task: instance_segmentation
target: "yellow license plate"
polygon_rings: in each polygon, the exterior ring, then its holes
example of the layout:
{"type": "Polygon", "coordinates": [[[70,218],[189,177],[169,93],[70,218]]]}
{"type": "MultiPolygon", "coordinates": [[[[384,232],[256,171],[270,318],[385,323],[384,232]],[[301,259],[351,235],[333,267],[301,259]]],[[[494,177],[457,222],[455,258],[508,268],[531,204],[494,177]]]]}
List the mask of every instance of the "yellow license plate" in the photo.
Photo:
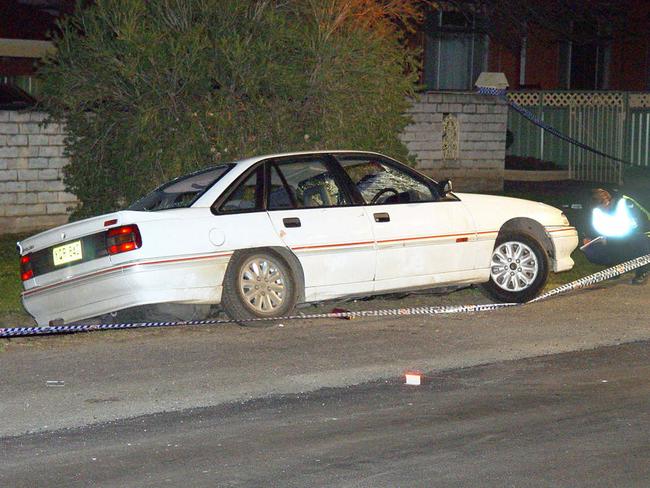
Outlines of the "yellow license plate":
{"type": "Polygon", "coordinates": [[[53,261],[55,266],[57,266],[68,263],[80,260],[83,258],[82,251],[81,241],[76,241],[65,245],[53,248],[53,261]]]}

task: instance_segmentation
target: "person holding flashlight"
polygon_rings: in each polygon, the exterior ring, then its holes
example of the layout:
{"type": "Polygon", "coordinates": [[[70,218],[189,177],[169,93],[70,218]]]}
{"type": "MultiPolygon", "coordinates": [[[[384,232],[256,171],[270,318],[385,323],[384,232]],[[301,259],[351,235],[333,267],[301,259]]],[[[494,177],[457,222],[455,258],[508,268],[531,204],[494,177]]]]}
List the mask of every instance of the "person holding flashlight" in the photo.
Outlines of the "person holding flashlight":
{"type": "MultiPolygon", "coordinates": [[[[592,190],[592,198],[594,205],[592,212],[592,225],[596,238],[585,238],[581,248],[590,262],[608,266],[613,265],[642,256],[650,254],[650,213],[633,199],[625,195],[615,200],[610,193],[602,188],[592,190]]],[[[636,270],[632,283],[638,285],[646,284],[650,275],[650,264],[636,270]]]]}

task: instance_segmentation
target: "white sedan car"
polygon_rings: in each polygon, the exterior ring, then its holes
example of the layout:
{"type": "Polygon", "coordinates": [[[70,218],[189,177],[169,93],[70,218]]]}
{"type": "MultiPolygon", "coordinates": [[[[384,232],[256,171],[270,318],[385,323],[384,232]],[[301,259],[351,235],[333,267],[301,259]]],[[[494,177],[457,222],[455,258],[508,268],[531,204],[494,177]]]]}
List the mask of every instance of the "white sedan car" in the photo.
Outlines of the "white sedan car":
{"type": "Polygon", "coordinates": [[[451,192],[449,182],[438,183],[396,161],[376,153],[349,151],[329,151],[262,156],[209,168],[168,182],[123,211],[91,218],[48,230],[19,242],[24,307],[40,325],[68,323],[144,305],[184,306],[193,320],[209,310],[211,304],[220,304],[230,317],[240,320],[288,315],[297,303],[421,288],[484,283],[487,291],[497,300],[522,302],[534,297],[545,284],[548,274],[573,268],[571,254],[578,244],[577,232],[560,210],[540,203],[503,197],[451,192]]]}

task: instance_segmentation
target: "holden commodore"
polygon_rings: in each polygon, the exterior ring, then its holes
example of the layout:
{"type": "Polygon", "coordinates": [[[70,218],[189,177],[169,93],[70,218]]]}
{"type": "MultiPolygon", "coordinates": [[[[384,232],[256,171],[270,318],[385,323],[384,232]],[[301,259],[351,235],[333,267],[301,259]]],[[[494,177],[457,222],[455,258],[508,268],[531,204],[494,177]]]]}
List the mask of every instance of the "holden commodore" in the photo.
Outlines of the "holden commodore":
{"type": "Polygon", "coordinates": [[[449,181],[437,182],[392,159],[376,153],[352,151],[327,151],[260,156],[209,168],[176,179],[157,188],[126,209],[54,228],[19,242],[23,305],[39,325],[69,323],[143,306],[158,307],[173,306],[178,319],[198,319],[207,314],[212,305],[219,304],[232,319],[273,318],[288,314],[299,303],[414,289],[480,284],[498,301],[522,302],[533,298],[545,284],[549,273],[572,269],[571,255],[578,243],[577,232],[560,210],[537,202],[503,197],[453,192],[449,181]]]}

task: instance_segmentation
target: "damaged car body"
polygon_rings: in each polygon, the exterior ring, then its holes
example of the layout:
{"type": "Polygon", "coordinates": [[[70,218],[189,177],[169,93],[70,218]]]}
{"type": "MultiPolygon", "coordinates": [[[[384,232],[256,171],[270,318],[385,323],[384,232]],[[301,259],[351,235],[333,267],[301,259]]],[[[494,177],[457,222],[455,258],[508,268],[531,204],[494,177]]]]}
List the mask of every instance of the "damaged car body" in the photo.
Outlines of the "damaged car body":
{"type": "Polygon", "coordinates": [[[135,307],[156,304],[183,305],[207,315],[211,305],[219,304],[233,319],[272,318],[286,315],[299,303],[414,289],[482,284],[496,300],[522,302],[532,298],[543,288],[549,272],[560,272],[573,268],[571,254],[578,244],[577,233],[560,210],[540,203],[504,197],[452,192],[450,182],[437,182],[392,159],[376,153],[353,151],[323,151],[261,156],[202,170],[165,184],[126,209],[48,230],[19,242],[23,305],[39,325],[79,321],[135,307]]]}

